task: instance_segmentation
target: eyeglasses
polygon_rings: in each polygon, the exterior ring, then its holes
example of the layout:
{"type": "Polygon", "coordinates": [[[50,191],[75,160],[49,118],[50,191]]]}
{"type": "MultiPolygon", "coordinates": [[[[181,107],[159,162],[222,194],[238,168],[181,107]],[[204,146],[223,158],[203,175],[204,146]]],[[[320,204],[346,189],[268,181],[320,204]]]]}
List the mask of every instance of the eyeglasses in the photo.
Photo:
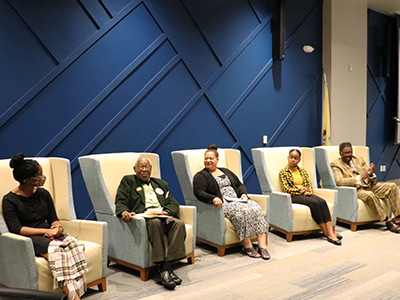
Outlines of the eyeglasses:
{"type": "Polygon", "coordinates": [[[342,151],[341,154],[344,155],[352,155],[353,152],[351,151],[342,151]]]}
{"type": "Polygon", "coordinates": [[[143,170],[148,169],[146,170],[151,170],[152,166],[150,165],[138,165],[135,167],[141,170],[143,170]]]}

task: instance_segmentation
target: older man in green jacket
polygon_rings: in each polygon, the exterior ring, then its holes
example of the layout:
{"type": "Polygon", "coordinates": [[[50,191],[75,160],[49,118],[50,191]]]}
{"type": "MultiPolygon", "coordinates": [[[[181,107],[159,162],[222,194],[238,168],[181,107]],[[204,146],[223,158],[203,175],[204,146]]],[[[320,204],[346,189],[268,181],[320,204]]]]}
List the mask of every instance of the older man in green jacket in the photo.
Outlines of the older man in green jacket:
{"type": "Polygon", "coordinates": [[[186,237],[185,223],[177,218],[179,207],[179,203],[170,195],[167,182],[160,179],[151,177],[151,172],[152,168],[150,160],[144,157],[139,157],[134,166],[135,175],[127,175],[123,177],[117,191],[116,198],[116,213],[117,217],[121,217],[124,222],[128,222],[132,221],[137,213],[142,213],[151,208],[162,208],[161,212],[157,217],[146,218],[146,223],[149,239],[153,249],[153,261],[160,266],[160,278],[157,279],[157,283],[161,284],[168,289],[174,289],[176,285],[181,284],[182,280],[172,271],[172,262],[186,257],[186,254],[184,242],[186,237]]]}

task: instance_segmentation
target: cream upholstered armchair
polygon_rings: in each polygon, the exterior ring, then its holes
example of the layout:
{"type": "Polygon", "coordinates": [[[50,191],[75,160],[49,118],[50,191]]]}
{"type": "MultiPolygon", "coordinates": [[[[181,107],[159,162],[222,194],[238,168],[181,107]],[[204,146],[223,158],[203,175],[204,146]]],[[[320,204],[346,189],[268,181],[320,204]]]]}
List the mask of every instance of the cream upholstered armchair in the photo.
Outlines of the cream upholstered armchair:
{"type": "MultiPolygon", "coordinates": [[[[62,224],[64,231],[74,236],[85,245],[85,256],[88,266],[86,278],[88,288],[97,284],[100,290],[105,291],[106,287],[108,234],[107,233],[107,224],[103,222],[80,220],[76,219],[73,201],[70,168],[70,162],[65,158],[34,158],[43,168],[43,173],[47,178],[44,188],[48,190],[52,196],[57,214],[62,224]]],[[[47,260],[42,257],[35,257],[32,243],[29,238],[8,232],[5,222],[1,214],[0,219],[0,283],[8,287],[31,289],[36,289],[44,291],[53,291],[53,277],[47,260]]],[[[12,170],[9,166],[9,159],[2,159],[0,163],[0,190],[1,198],[11,190],[19,184],[13,179],[12,170]]],[[[62,292],[58,287],[57,292],[62,292]]]]}
{"type": "MultiPolygon", "coordinates": [[[[122,153],[97,154],[79,157],[79,161],[84,180],[96,213],[97,219],[107,222],[109,230],[109,239],[108,260],[138,270],[142,281],[148,280],[150,271],[154,264],[152,258],[152,248],[148,241],[148,237],[145,220],[142,218],[137,218],[133,221],[128,223],[123,222],[121,218],[117,218],[115,214],[115,199],[118,187],[124,175],[135,173],[132,168],[140,156],[147,157],[152,162],[152,177],[161,178],[160,165],[158,154],[150,153],[137,153],[129,152],[122,153]]],[[[194,257],[196,226],[196,208],[188,206],[180,206],[179,218],[185,222],[186,226],[186,236],[185,245],[188,262],[194,264],[194,257]]]]}
{"type": "Polygon", "coordinates": [[[316,174],[314,162],[314,152],[312,148],[286,147],[267,147],[265,148],[256,148],[252,149],[252,153],[255,166],[262,193],[270,196],[268,211],[268,215],[270,227],[285,234],[288,242],[292,241],[293,235],[298,235],[315,232],[319,232],[320,228],[313,219],[309,207],[304,205],[292,203],[290,195],[281,191],[279,179],[279,171],[287,165],[287,159],[288,153],[291,149],[296,148],[300,150],[302,154],[302,159],[298,165],[306,169],[313,185],[315,194],[326,200],[332,216],[332,220],[334,227],[336,222],[333,211],[337,200],[337,192],[326,189],[318,189],[316,182],[316,174]]]}
{"type": "MultiPolygon", "coordinates": [[[[223,210],[218,208],[213,205],[199,201],[195,196],[193,192],[193,177],[196,173],[204,168],[204,154],[206,149],[197,149],[193,150],[186,150],[174,151],[171,153],[173,160],[175,169],[181,188],[186,204],[197,206],[198,217],[197,230],[197,240],[217,248],[219,256],[224,256],[226,249],[240,245],[240,241],[233,225],[228,219],[224,218],[223,210]]],[[[219,157],[218,167],[226,167],[236,174],[242,182],[241,162],[240,151],[233,149],[218,149],[219,157]]],[[[251,199],[259,203],[263,210],[266,212],[267,202],[267,196],[250,194],[249,195],[251,199]]],[[[256,239],[255,235],[250,239],[256,239]]]]}
{"type": "MultiPolygon", "coordinates": [[[[352,231],[356,231],[358,225],[362,225],[379,221],[379,216],[367,205],[357,197],[357,188],[341,186],[337,186],[336,183],[333,172],[330,166],[330,162],[334,161],[340,157],[338,146],[317,146],[319,147],[314,147],[318,172],[320,176],[324,188],[338,190],[338,202],[336,208],[336,215],[339,222],[345,223],[350,225],[352,231]]],[[[353,155],[364,158],[367,164],[369,164],[369,148],[364,146],[353,146],[353,155]]],[[[382,201],[382,204],[387,214],[390,215],[390,207],[388,201],[382,201]]]]}

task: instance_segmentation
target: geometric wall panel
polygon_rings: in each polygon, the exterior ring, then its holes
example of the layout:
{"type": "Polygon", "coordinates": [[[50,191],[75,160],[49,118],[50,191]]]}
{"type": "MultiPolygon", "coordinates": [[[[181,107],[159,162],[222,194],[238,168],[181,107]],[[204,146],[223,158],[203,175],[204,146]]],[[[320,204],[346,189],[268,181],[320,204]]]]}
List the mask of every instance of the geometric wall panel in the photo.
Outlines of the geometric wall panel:
{"type": "Polygon", "coordinates": [[[8,158],[15,153],[22,152],[29,156],[59,156],[71,159],[73,188],[76,211],[79,218],[95,219],[95,215],[81,175],[77,157],[93,153],[139,151],[157,152],[160,156],[162,177],[168,181],[173,195],[183,204],[183,199],[173,166],[170,152],[179,149],[204,148],[213,142],[222,147],[239,149],[242,154],[242,166],[245,183],[250,193],[260,192],[251,156],[251,148],[262,146],[262,135],[269,135],[269,146],[291,145],[314,146],[320,144],[321,120],[322,39],[322,0],[287,0],[286,5],[287,37],[285,43],[285,61],[272,60],[272,39],[271,26],[275,0],[215,0],[173,1],[157,0],[49,1],[8,0],[0,3],[0,39],[5,42],[0,50],[2,97],[0,104],[0,139],[7,142],[0,149],[0,158],[8,158]],[[302,50],[303,44],[312,44],[316,50],[311,54],[305,54],[302,50]]]}
{"type": "Polygon", "coordinates": [[[400,178],[400,169],[397,162],[400,156],[399,151],[399,145],[394,145],[395,133],[395,122],[392,118],[396,115],[397,107],[398,80],[397,59],[397,38],[395,33],[396,19],[370,10],[368,12],[368,62],[367,66],[368,70],[367,77],[367,144],[370,149],[370,159],[376,166],[375,172],[379,180],[387,180],[400,178]],[[390,57],[391,62],[390,77],[382,77],[382,65],[386,51],[384,51],[384,38],[389,27],[392,27],[390,57]],[[386,172],[380,172],[380,165],[386,165],[386,172]]]}
{"type": "Polygon", "coordinates": [[[81,7],[78,1],[58,0],[55,6],[53,0],[41,0],[37,1],[23,0],[13,0],[9,2],[38,39],[47,49],[52,55],[56,61],[60,62],[68,56],[96,31],[96,27],[89,17],[81,7]]]}
{"type": "Polygon", "coordinates": [[[205,148],[209,145],[215,143],[222,148],[230,148],[234,145],[236,141],[229,131],[229,130],[214,109],[208,100],[203,95],[196,103],[180,120],[178,124],[174,127],[172,132],[152,151],[159,153],[161,157],[162,175],[169,183],[171,191],[173,190],[174,194],[177,199],[183,199],[178,182],[176,177],[175,172],[167,172],[174,169],[172,159],[170,153],[175,150],[184,149],[192,149],[205,148]]]}
{"type": "Polygon", "coordinates": [[[221,62],[224,63],[257,26],[259,22],[250,5],[247,1],[235,0],[203,1],[204,0],[185,0],[184,3],[207,42],[214,51],[221,62]]]}

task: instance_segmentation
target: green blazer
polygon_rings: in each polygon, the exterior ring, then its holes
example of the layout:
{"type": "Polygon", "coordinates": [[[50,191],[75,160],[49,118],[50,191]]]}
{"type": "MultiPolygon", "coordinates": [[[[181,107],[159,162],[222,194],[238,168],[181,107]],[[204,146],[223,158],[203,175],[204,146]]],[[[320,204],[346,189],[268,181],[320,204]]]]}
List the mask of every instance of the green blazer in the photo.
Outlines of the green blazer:
{"type": "MultiPolygon", "coordinates": [[[[139,213],[143,213],[145,210],[145,198],[144,191],[142,187],[143,183],[136,175],[125,175],[121,181],[117,191],[115,204],[116,206],[116,213],[117,217],[121,217],[122,212],[125,211],[139,213]]],[[[166,211],[172,216],[176,217],[179,210],[179,204],[170,194],[168,185],[166,181],[156,178],[150,177],[150,183],[155,191],[159,202],[161,206],[166,211]]]]}

